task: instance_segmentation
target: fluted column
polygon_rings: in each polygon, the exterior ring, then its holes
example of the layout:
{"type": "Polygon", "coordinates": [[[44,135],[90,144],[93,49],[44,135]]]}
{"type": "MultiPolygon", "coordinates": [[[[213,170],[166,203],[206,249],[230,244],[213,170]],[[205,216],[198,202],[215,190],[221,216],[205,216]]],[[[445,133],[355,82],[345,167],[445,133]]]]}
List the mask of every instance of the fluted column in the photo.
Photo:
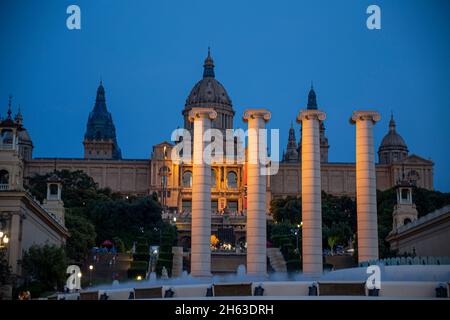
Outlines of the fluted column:
{"type": "Polygon", "coordinates": [[[189,121],[193,122],[193,172],[192,195],[192,212],[191,235],[191,275],[195,277],[211,277],[211,254],[210,247],[211,225],[211,166],[203,160],[203,154],[205,147],[204,132],[211,128],[211,121],[217,117],[217,113],[211,108],[193,108],[189,113],[189,121]]]}
{"type": "Polygon", "coordinates": [[[320,142],[319,121],[325,120],[326,114],[318,110],[301,110],[296,120],[302,124],[301,169],[302,216],[302,251],[303,273],[312,276],[320,276],[323,271],[322,232],[321,193],[321,172],[320,149],[320,142]]]}
{"type": "Polygon", "coordinates": [[[361,262],[374,259],[378,259],[379,254],[378,247],[377,214],[376,191],[376,176],[374,160],[373,125],[381,119],[379,113],[372,111],[354,111],[350,121],[352,124],[356,124],[356,185],[357,207],[357,230],[358,252],[358,261],[361,262]]]}
{"type": "Polygon", "coordinates": [[[259,130],[265,128],[265,123],[269,120],[271,116],[270,112],[264,109],[247,109],[244,113],[243,120],[248,123],[248,148],[247,171],[247,230],[246,234],[247,244],[247,274],[257,276],[264,276],[267,274],[266,245],[267,240],[266,229],[266,176],[261,175],[261,167],[259,155],[261,151],[264,155],[266,151],[265,144],[260,141],[259,130]]]}

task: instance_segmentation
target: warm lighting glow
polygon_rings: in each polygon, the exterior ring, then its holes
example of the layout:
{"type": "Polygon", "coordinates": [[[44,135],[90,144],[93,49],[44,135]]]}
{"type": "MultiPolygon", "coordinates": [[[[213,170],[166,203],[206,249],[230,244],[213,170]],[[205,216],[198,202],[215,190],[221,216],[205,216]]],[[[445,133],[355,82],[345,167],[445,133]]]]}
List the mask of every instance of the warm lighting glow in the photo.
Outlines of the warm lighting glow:
{"type": "Polygon", "coordinates": [[[94,269],[93,265],[89,265],[89,270],[93,271],[92,270],[94,269]]]}
{"type": "Polygon", "coordinates": [[[0,237],[1,239],[4,235],[4,234],[1,230],[0,232],[0,237]]]}
{"type": "Polygon", "coordinates": [[[140,275],[138,275],[137,278],[138,281],[141,281],[142,280],[142,276],[140,275]]]}
{"type": "Polygon", "coordinates": [[[78,278],[81,278],[82,277],[82,273],[80,272],[77,274],[78,278]]]}
{"type": "Polygon", "coordinates": [[[9,243],[9,239],[5,234],[3,241],[6,245],[7,244],[9,243]]]}
{"type": "Polygon", "coordinates": [[[175,218],[174,216],[173,221],[176,222],[177,220],[176,216],[175,218]]]}

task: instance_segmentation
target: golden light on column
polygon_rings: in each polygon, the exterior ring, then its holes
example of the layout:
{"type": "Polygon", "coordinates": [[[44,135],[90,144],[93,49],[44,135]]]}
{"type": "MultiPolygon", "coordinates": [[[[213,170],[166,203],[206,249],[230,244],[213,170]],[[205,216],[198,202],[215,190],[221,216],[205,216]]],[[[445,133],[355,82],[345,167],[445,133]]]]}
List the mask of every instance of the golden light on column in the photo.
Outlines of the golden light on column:
{"type": "Polygon", "coordinates": [[[374,158],[373,125],[381,119],[379,113],[374,111],[354,111],[350,121],[351,124],[356,124],[356,185],[357,207],[357,223],[358,261],[361,262],[369,260],[378,259],[379,254],[378,247],[377,214],[376,191],[376,178],[374,158]]]}
{"type": "Polygon", "coordinates": [[[265,148],[261,151],[259,150],[267,144],[260,142],[259,130],[265,128],[265,123],[269,120],[271,116],[270,112],[264,109],[247,109],[244,113],[243,120],[248,123],[248,151],[247,174],[247,231],[246,235],[247,241],[247,274],[257,276],[265,276],[267,273],[266,250],[266,243],[267,239],[266,230],[266,181],[267,177],[261,174],[261,165],[259,159],[259,154],[266,152],[265,148]]]}
{"type": "Polygon", "coordinates": [[[211,225],[211,167],[203,160],[203,152],[205,148],[204,132],[211,128],[211,123],[217,116],[216,110],[210,108],[193,108],[189,113],[189,121],[193,122],[193,172],[192,195],[192,214],[191,237],[191,275],[195,277],[211,277],[211,254],[210,247],[211,225]]]}
{"type": "Polygon", "coordinates": [[[302,124],[301,167],[302,218],[302,251],[303,273],[312,276],[318,276],[322,274],[323,270],[322,235],[321,191],[320,139],[319,122],[325,120],[325,113],[315,109],[301,110],[296,121],[302,124]]]}

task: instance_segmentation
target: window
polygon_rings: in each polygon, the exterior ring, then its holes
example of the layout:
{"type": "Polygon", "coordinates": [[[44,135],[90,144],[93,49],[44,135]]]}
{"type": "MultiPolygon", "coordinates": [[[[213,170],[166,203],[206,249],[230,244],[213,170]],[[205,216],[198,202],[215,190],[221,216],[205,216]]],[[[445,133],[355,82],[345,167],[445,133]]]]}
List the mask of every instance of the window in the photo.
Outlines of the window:
{"type": "Polygon", "coordinates": [[[216,172],[213,168],[211,171],[211,186],[212,188],[216,188],[216,172]]]}
{"type": "Polygon", "coordinates": [[[237,187],[237,174],[233,171],[229,171],[227,175],[227,184],[228,188],[232,189],[236,189],[237,187]]]}
{"type": "Polygon", "coordinates": [[[8,185],[9,183],[9,175],[8,171],[4,170],[0,170],[0,185],[8,185]]]}
{"type": "Polygon", "coordinates": [[[217,213],[218,211],[218,201],[216,200],[212,200],[211,203],[211,209],[212,213],[217,213]]]}
{"type": "Polygon", "coordinates": [[[191,171],[187,171],[183,173],[182,182],[183,187],[191,188],[192,186],[192,173],[191,171]]]}
{"type": "Polygon", "coordinates": [[[403,200],[407,200],[408,198],[408,189],[402,189],[401,192],[401,196],[403,200]]]}
{"type": "Polygon", "coordinates": [[[182,200],[182,211],[185,212],[191,212],[192,206],[192,201],[190,200],[182,200]]]}
{"type": "Polygon", "coordinates": [[[50,190],[50,195],[57,195],[58,193],[58,185],[56,184],[50,184],[49,188],[50,190]]]}
{"type": "Polygon", "coordinates": [[[237,213],[238,209],[238,202],[236,201],[228,201],[227,203],[227,207],[230,213],[237,213]]]}
{"type": "Polygon", "coordinates": [[[404,221],[404,225],[406,225],[410,223],[411,223],[411,219],[407,218],[405,218],[404,221]]]}

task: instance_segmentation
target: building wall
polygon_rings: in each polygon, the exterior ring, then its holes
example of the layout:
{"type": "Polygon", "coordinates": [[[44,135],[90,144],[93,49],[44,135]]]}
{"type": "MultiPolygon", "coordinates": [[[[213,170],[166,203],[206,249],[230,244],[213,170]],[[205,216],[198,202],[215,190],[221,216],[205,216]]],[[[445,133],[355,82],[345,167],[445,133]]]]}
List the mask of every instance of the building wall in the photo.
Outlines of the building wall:
{"type": "Polygon", "coordinates": [[[21,274],[20,265],[16,262],[22,258],[23,251],[29,249],[33,244],[42,245],[47,243],[59,246],[64,245],[68,235],[67,230],[60,224],[47,212],[28,195],[23,192],[6,192],[0,192],[0,216],[8,222],[5,230],[10,239],[8,245],[8,259],[14,274],[21,274]]]}
{"type": "Polygon", "coordinates": [[[36,174],[45,174],[51,172],[56,168],[58,170],[81,170],[92,177],[101,189],[107,187],[115,192],[119,192],[125,194],[146,195],[150,193],[150,160],[98,160],[76,159],[54,159],[50,158],[42,159],[37,158],[25,163],[25,177],[30,177],[36,174]]]}
{"type": "Polygon", "coordinates": [[[388,240],[391,246],[391,249],[398,250],[400,254],[407,253],[412,254],[414,251],[417,256],[445,256],[450,257],[450,246],[448,245],[450,242],[450,210],[447,213],[437,218],[418,225],[403,232],[389,236],[388,240]]]}
{"type": "MultiPolygon", "coordinates": [[[[125,194],[148,195],[155,191],[162,201],[163,189],[166,190],[165,206],[182,211],[182,201],[191,199],[191,188],[183,187],[182,178],[185,171],[191,170],[188,164],[178,164],[170,160],[171,145],[163,143],[154,147],[152,160],[98,160],[76,159],[34,159],[25,163],[25,177],[29,177],[35,174],[45,174],[53,171],[56,165],[56,170],[82,170],[92,177],[99,187],[109,187],[115,192],[119,192],[125,194]],[[165,166],[167,170],[167,184],[163,187],[163,176],[162,171],[165,166]],[[164,159],[162,148],[166,146],[168,156],[164,159]]],[[[431,161],[424,160],[415,156],[411,156],[403,162],[389,165],[376,165],[377,190],[385,190],[394,186],[404,172],[414,171],[418,175],[417,186],[433,190],[433,165],[431,161]]],[[[216,187],[212,189],[212,199],[221,203],[229,201],[238,201],[238,211],[245,210],[245,165],[233,164],[235,165],[215,165],[211,166],[216,170],[216,187]],[[227,188],[227,172],[234,170],[238,176],[238,188],[234,189],[227,188]]],[[[321,163],[322,190],[333,195],[355,197],[356,183],[355,163],[321,163]]],[[[278,174],[268,177],[268,202],[275,197],[296,196],[301,195],[301,163],[280,163],[278,174]]]]}

